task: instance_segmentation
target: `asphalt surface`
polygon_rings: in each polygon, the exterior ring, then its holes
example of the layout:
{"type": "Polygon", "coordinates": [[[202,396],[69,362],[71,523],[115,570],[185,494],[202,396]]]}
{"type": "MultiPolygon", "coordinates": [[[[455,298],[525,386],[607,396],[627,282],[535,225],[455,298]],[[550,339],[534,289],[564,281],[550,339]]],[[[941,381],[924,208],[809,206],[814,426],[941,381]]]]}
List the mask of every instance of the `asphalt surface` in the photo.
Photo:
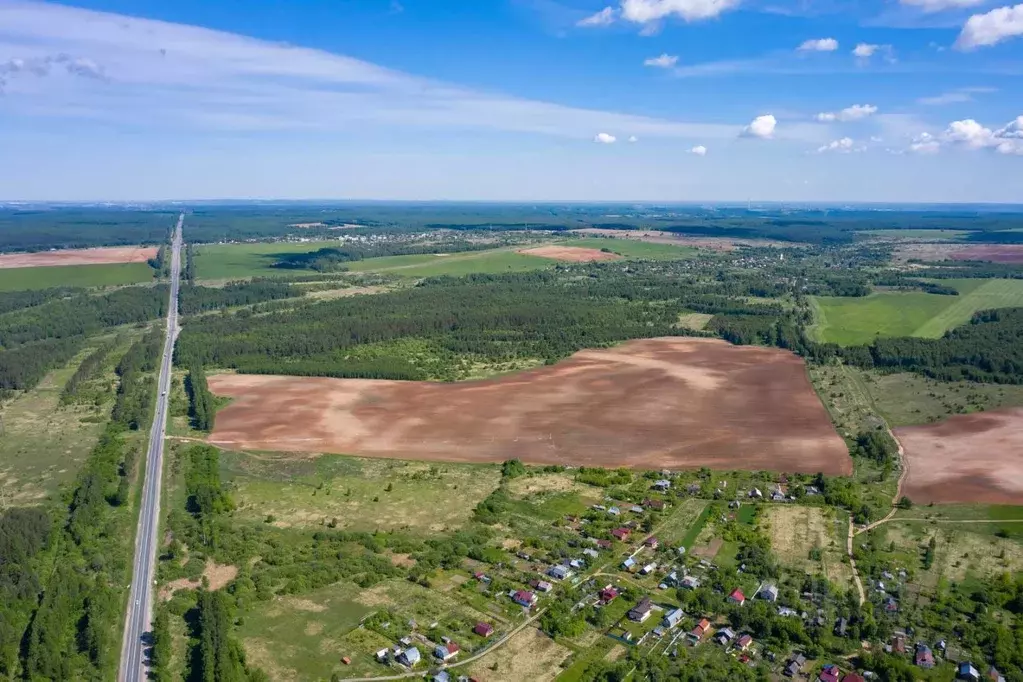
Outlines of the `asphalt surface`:
{"type": "Polygon", "coordinates": [[[149,439],[142,496],[142,503],[137,530],[132,579],[127,609],[118,680],[122,682],[140,682],[147,679],[147,641],[151,628],[155,561],[159,538],[160,501],[163,460],[163,449],[170,387],[173,350],[178,333],[178,295],[180,283],[183,213],[179,217],[172,244],[170,297],[166,327],[167,331],[160,368],[157,401],[149,439]]]}

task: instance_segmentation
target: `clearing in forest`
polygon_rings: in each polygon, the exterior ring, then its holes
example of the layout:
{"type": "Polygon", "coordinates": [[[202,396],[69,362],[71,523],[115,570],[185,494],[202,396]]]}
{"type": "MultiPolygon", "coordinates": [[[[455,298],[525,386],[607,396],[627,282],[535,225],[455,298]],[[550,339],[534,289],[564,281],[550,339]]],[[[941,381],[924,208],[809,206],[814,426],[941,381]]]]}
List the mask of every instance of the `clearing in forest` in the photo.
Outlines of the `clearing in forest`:
{"type": "Polygon", "coordinates": [[[955,415],[935,424],[897,428],[894,432],[905,448],[909,470],[904,491],[915,503],[959,503],[976,502],[1002,504],[1023,504],[1023,459],[1019,454],[1023,449],[1023,407],[963,415],[955,415]]]}
{"type": "Polygon", "coordinates": [[[571,262],[583,262],[607,260],[615,260],[621,257],[616,254],[596,249],[572,246],[549,245],[520,250],[519,253],[527,255],[571,262]]]}
{"type": "Polygon", "coordinates": [[[775,470],[848,475],[852,470],[847,450],[807,378],[803,361],[793,353],[771,348],[732,345],[716,339],[659,338],[633,341],[608,349],[582,351],[560,363],[493,379],[456,383],[442,383],[229,374],[210,376],[209,385],[216,394],[232,398],[232,403],[220,411],[210,442],[230,449],[342,453],[373,457],[463,462],[498,462],[514,458],[537,464],[627,466],[646,469],[711,467],[720,469],[775,470]]]}
{"type": "Polygon", "coordinates": [[[459,674],[466,674],[483,682],[502,680],[508,682],[540,682],[554,680],[561,671],[561,667],[571,654],[571,650],[559,644],[535,628],[528,627],[517,633],[501,647],[464,668],[456,669],[459,674]]]}
{"type": "Polygon", "coordinates": [[[772,505],[764,510],[761,522],[770,537],[772,548],[782,562],[788,566],[806,573],[825,576],[834,583],[845,586],[851,585],[852,573],[848,564],[843,562],[845,548],[836,531],[836,523],[831,512],[818,507],[791,505],[772,505]]]}
{"type": "Polygon", "coordinates": [[[144,263],[157,255],[158,247],[130,246],[132,247],[107,247],[84,249],[74,249],[20,253],[0,254],[0,269],[67,266],[74,265],[90,265],[124,263],[144,263]]]}

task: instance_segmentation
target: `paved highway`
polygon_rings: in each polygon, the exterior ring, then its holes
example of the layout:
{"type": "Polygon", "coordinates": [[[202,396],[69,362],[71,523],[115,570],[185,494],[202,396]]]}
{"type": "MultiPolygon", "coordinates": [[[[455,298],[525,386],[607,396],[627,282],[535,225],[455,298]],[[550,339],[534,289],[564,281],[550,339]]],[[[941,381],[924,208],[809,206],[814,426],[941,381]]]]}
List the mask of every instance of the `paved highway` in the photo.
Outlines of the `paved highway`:
{"type": "Polygon", "coordinates": [[[178,332],[178,294],[180,281],[183,214],[180,214],[172,244],[170,297],[166,323],[167,331],[159,373],[157,402],[149,439],[142,496],[142,503],[137,530],[132,579],[127,609],[118,680],[122,682],[141,682],[147,679],[146,660],[147,638],[151,628],[155,560],[159,537],[160,503],[163,448],[168,407],[173,349],[178,332]]]}

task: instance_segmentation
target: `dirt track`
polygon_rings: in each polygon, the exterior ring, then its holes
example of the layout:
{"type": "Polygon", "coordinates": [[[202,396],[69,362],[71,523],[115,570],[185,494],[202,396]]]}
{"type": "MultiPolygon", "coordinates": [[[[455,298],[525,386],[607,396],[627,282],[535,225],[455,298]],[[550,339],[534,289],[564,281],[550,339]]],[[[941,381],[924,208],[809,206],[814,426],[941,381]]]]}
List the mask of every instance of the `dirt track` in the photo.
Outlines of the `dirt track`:
{"type": "Polygon", "coordinates": [[[610,260],[615,260],[620,257],[616,254],[590,248],[566,246],[560,246],[550,245],[520,250],[519,253],[534,256],[569,262],[584,262],[610,260]]]}
{"type": "Polygon", "coordinates": [[[960,503],[975,502],[1013,504],[1023,504],[1023,407],[965,415],[956,415],[936,424],[898,428],[894,431],[905,448],[910,465],[904,493],[916,503],[960,503]]]}
{"type": "Polygon", "coordinates": [[[763,469],[834,474],[852,473],[847,451],[808,381],[801,358],[777,349],[732,346],[720,340],[670,338],[633,341],[611,349],[583,351],[556,365],[489,380],[450,384],[275,376],[219,375],[208,378],[212,391],[235,400],[219,412],[210,442],[238,449],[342,453],[382,457],[468,462],[496,462],[515,457],[536,464],[627,466],[646,469],[708,467],[723,469],[763,469]]]}
{"type": "Polygon", "coordinates": [[[28,253],[18,253],[0,254],[0,269],[9,268],[43,267],[144,262],[156,256],[158,247],[103,247],[90,249],[74,249],[28,253]]]}

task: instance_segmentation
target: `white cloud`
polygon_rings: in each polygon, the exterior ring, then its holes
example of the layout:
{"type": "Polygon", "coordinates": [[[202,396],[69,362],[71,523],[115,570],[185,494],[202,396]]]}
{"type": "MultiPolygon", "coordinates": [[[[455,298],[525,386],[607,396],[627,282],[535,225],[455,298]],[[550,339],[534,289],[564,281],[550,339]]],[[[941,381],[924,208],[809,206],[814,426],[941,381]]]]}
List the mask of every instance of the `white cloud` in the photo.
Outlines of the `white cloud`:
{"type": "Polygon", "coordinates": [[[1006,6],[992,10],[984,14],[977,14],[970,17],[965,24],[954,46],[961,50],[971,50],[979,47],[990,46],[1011,38],[1023,35],[1023,4],[1019,4],[1013,7],[1006,6]]]}
{"type": "Polygon", "coordinates": [[[862,147],[857,148],[852,138],[848,137],[844,137],[817,148],[818,153],[836,152],[839,153],[849,153],[855,151],[863,151],[862,147]]]}
{"type": "Polygon", "coordinates": [[[951,9],[959,9],[971,7],[984,4],[985,0],[900,0],[901,4],[920,8],[923,12],[928,13],[936,12],[951,9]]]}
{"type": "Polygon", "coordinates": [[[639,141],[638,137],[634,135],[633,135],[628,138],[628,142],[631,143],[635,143],[639,141]]]}
{"type": "Polygon", "coordinates": [[[952,122],[944,133],[944,138],[951,142],[961,144],[969,148],[976,149],[991,146],[991,141],[995,138],[992,130],[983,126],[973,119],[966,119],[952,122]]]}
{"type": "Polygon", "coordinates": [[[582,27],[601,27],[611,25],[616,19],[617,12],[610,6],[608,6],[594,14],[579,20],[576,25],[582,27]]]}
{"type": "Polygon", "coordinates": [[[865,59],[873,56],[883,46],[876,44],[858,43],[852,52],[854,56],[865,59]]]}
{"type": "Polygon", "coordinates": [[[969,87],[951,91],[935,96],[920,98],[916,101],[920,104],[931,106],[938,106],[948,104],[969,102],[974,101],[973,94],[979,94],[996,92],[997,88],[985,87],[969,87]]]}
{"type": "Polygon", "coordinates": [[[608,133],[600,132],[595,136],[593,141],[597,143],[606,144],[612,144],[616,142],[616,137],[608,133]]]}
{"type": "Polygon", "coordinates": [[[734,124],[696,123],[580,108],[482,91],[420,77],[326,51],[286,45],[208,29],[44,3],[4,0],[0,1],[0,78],[5,78],[3,105],[5,117],[81,119],[167,131],[224,130],[232,132],[286,130],[359,132],[372,128],[493,130],[588,139],[594,130],[627,130],[639,136],[700,140],[733,138],[742,129],[734,124]]]}
{"type": "Polygon", "coordinates": [[[707,148],[702,145],[698,145],[691,148],[688,153],[703,157],[707,154],[707,148]]]}
{"type": "Polygon", "coordinates": [[[823,52],[831,52],[837,50],[839,46],[838,41],[833,38],[823,38],[819,39],[812,39],[804,41],[797,49],[804,52],[812,51],[823,52]]]}
{"type": "Polygon", "coordinates": [[[663,53],[660,56],[646,59],[644,65],[649,67],[666,68],[670,68],[675,66],[678,60],[678,56],[670,55],[663,53]]]}
{"type": "Polygon", "coordinates": [[[743,131],[743,136],[765,139],[769,139],[773,137],[777,124],[776,119],[772,114],[757,116],[743,131]]]}
{"type": "Polygon", "coordinates": [[[814,118],[819,122],[833,122],[837,121],[846,122],[859,120],[870,116],[878,112],[877,106],[867,104],[865,105],[856,104],[836,112],[826,112],[818,113],[814,118]]]}
{"type": "Polygon", "coordinates": [[[640,24],[648,24],[658,22],[674,16],[690,22],[713,18],[739,5],[741,0],[621,0],[621,17],[625,20],[640,24]]]}
{"type": "Polygon", "coordinates": [[[911,142],[909,151],[919,154],[936,154],[940,149],[940,142],[934,136],[927,132],[923,132],[913,138],[911,142]]]}

